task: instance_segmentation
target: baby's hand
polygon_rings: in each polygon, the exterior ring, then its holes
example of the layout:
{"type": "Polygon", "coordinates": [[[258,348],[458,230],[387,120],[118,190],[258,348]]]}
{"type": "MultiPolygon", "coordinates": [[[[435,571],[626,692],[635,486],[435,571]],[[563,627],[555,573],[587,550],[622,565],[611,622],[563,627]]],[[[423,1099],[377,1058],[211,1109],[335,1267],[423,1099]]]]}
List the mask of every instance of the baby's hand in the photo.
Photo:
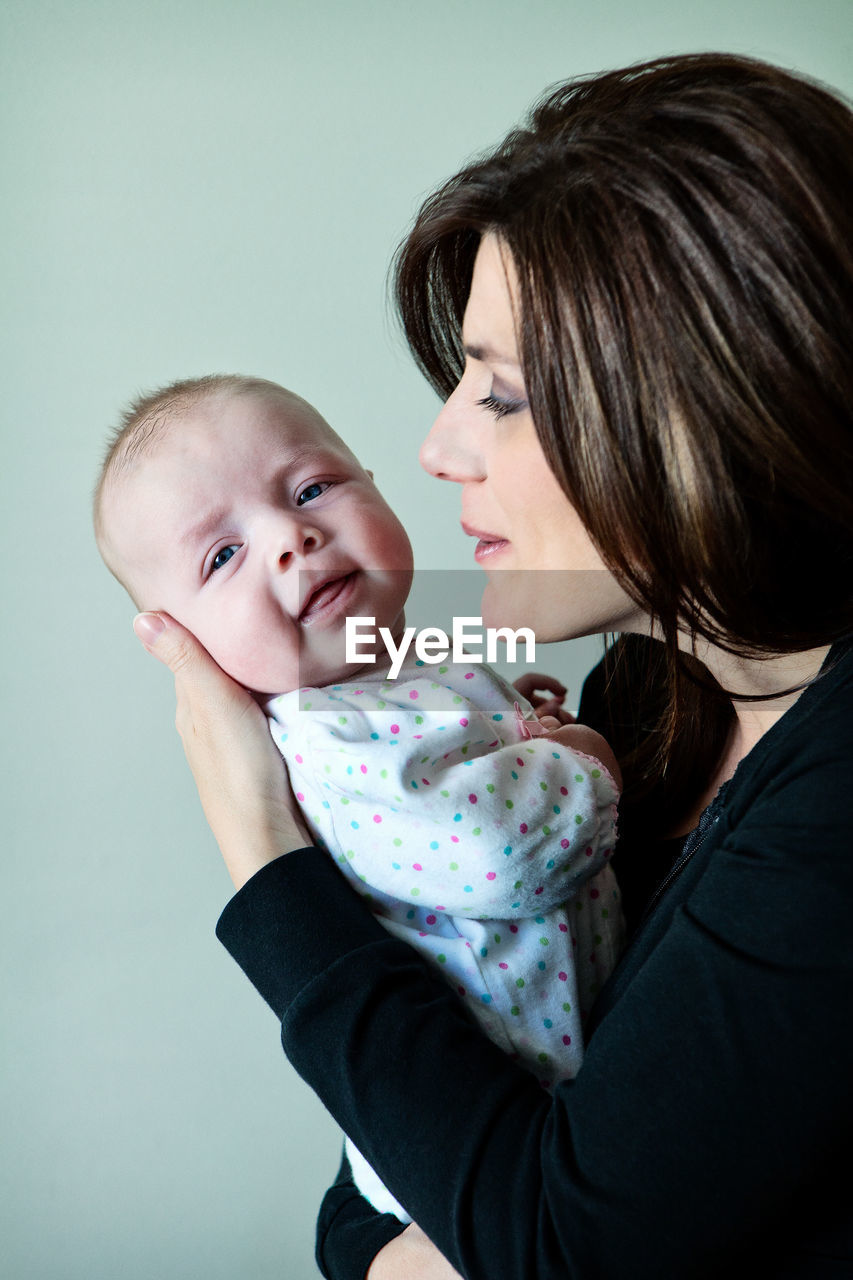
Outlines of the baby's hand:
{"type": "Polygon", "coordinates": [[[540,721],[545,717],[555,718],[560,724],[574,723],[575,717],[569,712],[563,709],[562,704],[568,690],[554,677],[536,673],[525,673],[513,682],[515,688],[529,701],[540,721]],[[542,690],[552,696],[542,697],[542,690]]]}
{"type": "Polygon", "coordinates": [[[541,726],[547,730],[550,737],[568,749],[593,757],[599,761],[611,775],[618,789],[622,788],[622,777],[620,767],[612,750],[604,737],[589,727],[575,723],[562,725],[559,720],[552,716],[546,716],[540,719],[541,726]]]}

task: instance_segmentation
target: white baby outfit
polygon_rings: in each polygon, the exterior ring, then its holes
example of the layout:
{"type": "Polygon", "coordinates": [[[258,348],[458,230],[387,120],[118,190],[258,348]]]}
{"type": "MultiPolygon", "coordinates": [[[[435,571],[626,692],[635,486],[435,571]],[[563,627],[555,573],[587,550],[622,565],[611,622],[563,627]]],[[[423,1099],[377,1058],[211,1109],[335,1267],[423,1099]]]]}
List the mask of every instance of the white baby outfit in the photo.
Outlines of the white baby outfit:
{"type": "MultiPolygon", "coordinates": [[[[266,704],[272,736],[287,763],[293,789],[317,843],[327,848],[391,933],[408,941],[441,971],[494,1042],[529,1068],[546,1088],[577,1073],[582,1057],[582,1021],[598,989],[615,965],[624,937],[616,883],[608,862],[615,838],[617,787],[600,762],[559,745],[542,733],[531,707],[491,668],[468,661],[433,666],[409,659],[395,680],[369,674],[352,683],[285,693],[266,704]]],[[[357,1185],[376,1208],[412,1221],[350,1142],[348,1153],[357,1185]]]]}

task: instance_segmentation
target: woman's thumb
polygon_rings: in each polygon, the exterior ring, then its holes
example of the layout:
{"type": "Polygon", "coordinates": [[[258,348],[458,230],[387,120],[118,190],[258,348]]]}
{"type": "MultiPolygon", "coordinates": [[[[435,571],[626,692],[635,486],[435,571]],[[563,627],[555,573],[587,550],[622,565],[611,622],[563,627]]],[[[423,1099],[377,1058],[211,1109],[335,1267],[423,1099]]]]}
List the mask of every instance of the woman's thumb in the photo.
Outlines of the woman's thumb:
{"type": "Polygon", "coordinates": [[[134,630],[144,647],[175,673],[184,669],[192,660],[198,649],[197,643],[191,635],[168,616],[155,612],[142,612],[135,617],[133,623],[134,630]]]}

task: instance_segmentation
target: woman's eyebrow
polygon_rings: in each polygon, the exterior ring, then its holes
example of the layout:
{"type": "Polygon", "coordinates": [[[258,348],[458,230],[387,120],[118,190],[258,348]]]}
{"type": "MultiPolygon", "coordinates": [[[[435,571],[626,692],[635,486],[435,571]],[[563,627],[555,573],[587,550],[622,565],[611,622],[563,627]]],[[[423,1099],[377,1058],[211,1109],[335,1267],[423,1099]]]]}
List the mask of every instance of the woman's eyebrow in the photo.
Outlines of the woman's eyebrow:
{"type": "Polygon", "coordinates": [[[472,344],[465,343],[463,347],[464,354],[474,361],[510,365],[515,368],[520,367],[517,358],[500,352],[495,348],[488,345],[472,344]]]}

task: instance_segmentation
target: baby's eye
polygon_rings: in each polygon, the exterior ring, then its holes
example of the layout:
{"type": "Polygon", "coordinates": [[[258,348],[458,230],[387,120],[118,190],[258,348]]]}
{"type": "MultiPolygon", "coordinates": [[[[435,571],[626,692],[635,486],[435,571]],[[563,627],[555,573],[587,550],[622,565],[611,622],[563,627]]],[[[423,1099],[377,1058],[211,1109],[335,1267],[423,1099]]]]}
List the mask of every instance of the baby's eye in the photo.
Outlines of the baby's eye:
{"type": "Polygon", "coordinates": [[[232,557],[239,548],[235,545],[230,545],[221,549],[214,558],[211,565],[210,572],[212,573],[224,566],[232,557]]]}
{"type": "Polygon", "coordinates": [[[302,505],[313,500],[321,495],[329,486],[329,482],[315,482],[300,492],[297,498],[297,505],[302,505]]]}

